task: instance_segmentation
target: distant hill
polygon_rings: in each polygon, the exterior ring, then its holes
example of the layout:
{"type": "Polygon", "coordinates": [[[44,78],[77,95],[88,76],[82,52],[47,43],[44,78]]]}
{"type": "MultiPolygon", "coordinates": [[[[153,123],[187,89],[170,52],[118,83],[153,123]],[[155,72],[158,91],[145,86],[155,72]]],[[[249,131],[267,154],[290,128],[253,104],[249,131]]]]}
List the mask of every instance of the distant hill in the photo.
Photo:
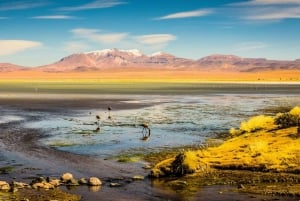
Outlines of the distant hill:
{"type": "MultiPolygon", "coordinates": [[[[92,71],[115,70],[133,70],[131,69],[148,70],[152,69],[159,70],[185,70],[229,72],[252,72],[265,71],[288,70],[300,70],[300,59],[290,61],[268,60],[264,58],[243,58],[233,55],[222,55],[218,54],[212,55],[195,60],[177,57],[168,53],[158,52],[150,55],[146,55],[136,49],[130,50],[108,49],[94,51],[74,54],[73,54],[63,58],[55,63],[37,67],[30,69],[45,72],[79,72],[92,71]]],[[[0,64],[0,72],[6,72],[26,69],[25,67],[4,63],[0,64]]]]}
{"type": "Polygon", "coordinates": [[[176,57],[170,54],[160,52],[150,55],[145,55],[138,50],[128,50],[108,49],[104,49],[106,50],[95,51],[83,53],[75,54],[62,58],[60,61],[44,66],[38,68],[39,70],[46,71],[54,72],[69,71],[76,71],[99,70],[104,70],[116,68],[122,68],[126,69],[131,68],[145,68],[143,69],[152,68],[168,68],[166,67],[178,68],[188,66],[195,61],[192,60],[181,58],[176,57]]]}
{"type": "Polygon", "coordinates": [[[231,55],[210,55],[212,56],[205,57],[200,59],[196,61],[198,65],[198,67],[202,69],[204,68],[208,70],[221,70],[226,71],[247,72],[261,71],[276,70],[300,70],[300,59],[292,61],[284,61],[272,60],[268,60],[264,58],[242,58],[237,56],[231,55]]]}
{"type": "Polygon", "coordinates": [[[12,64],[8,63],[0,63],[0,72],[9,72],[21,70],[25,69],[25,67],[12,64]]]}

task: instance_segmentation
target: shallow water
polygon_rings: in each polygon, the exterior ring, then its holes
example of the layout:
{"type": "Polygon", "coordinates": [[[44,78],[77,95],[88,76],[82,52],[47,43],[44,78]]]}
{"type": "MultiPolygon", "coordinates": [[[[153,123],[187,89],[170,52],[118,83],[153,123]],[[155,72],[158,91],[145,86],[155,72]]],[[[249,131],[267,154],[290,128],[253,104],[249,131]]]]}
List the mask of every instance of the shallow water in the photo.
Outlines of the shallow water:
{"type": "Polygon", "coordinates": [[[262,113],[263,109],[281,106],[282,107],[292,107],[296,105],[300,105],[300,95],[269,94],[265,95],[257,94],[212,94],[210,95],[141,95],[132,96],[120,95],[120,98],[125,100],[124,103],[130,103],[135,104],[146,103],[151,106],[144,107],[137,109],[112,110],[110,114],[111,119],[108,118],[109,114],[107,108],[96,108],[89,110],[79,110],[70,115],[63,115],[57,114],[46,115],[42,121],[28,123],[27,127],[41,128],[47,130],[49,136],[43,139],[42,142],[57,149],[80,154],[92,155],[102,158],[108,158],[127,153],[144,153],[156,151],[166,148],[190,145],[201,145],[208,137],[212,137],[219,133],[226,132],[232,127],[239,127],[240,122],[247,119],[251,116],[262,113]],[[141,140],[142,136],[142,123],[147,123],[151,129],[151,137],[146,141],[141,140]],[[98,126],[97,123],[96,115],[100,115],[100,131],[96,130],[98,126]]]}

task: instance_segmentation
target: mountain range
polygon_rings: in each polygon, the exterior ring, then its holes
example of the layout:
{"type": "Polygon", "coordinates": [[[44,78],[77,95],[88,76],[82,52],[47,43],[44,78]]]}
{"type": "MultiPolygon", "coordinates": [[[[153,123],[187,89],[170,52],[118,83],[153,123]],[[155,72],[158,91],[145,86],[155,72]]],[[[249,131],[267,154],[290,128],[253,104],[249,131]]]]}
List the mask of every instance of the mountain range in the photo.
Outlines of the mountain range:
{"type": "Polygon", "coordinates": [[[243,58],[233,55],[222,55],[218,54],[212,55],[196,60],[182,58],[163,52],[158,52],[150,55],[146,55],[136,49],[130,50],[108,49],[95,51],[73,54],[63,58],[60,60],[54,63],[42,66],[32,68],[28,68],[8,63],[0,63],[0,72],[8,72],[22,70],[20,71],[32,70],[46,72],[75,72],[94,71],[117,70],[127,70],[131,69],[146,70],[154,69],[159,70],[188,70],[211,71],[248,72],[284,70],[300,70],[300,59],[289,61],[270,60],[263,58],[243,58]]]}

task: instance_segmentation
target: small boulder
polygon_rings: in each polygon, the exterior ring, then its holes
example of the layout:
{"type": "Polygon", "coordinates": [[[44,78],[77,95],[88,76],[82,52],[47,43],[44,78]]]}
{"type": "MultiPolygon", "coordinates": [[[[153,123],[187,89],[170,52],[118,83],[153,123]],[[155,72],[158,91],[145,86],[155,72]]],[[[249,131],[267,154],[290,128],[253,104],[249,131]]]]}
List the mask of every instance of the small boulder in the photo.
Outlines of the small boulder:
{"type": "Polygon", "coordinates": [[[55,187],[58,187],[60,184],[60,180],[58,179],[53,179],[48,182],[55,187]]]}
{"type": "Polygon", "coordinates": [[[67,183],[67,185],[72,186],[78,186],[79,184],[79,182],[75,179],[74,178],[70,179],[67,183]]]}
{"type": "Polygon", "coordinates": [[[140,175],[136,175],[132,177],[132,179],[137,180],[144,180],[144,176],[140,175]]]}
{"type": "Polygon", "coordinates": [[[10,190],[10,185],[5,181],[0,181],[0,190],[5,190],[6,191],[10,190]]]}
{"type": "Polygon", "coordinates": [[[21,182],[15,182],[15,180],[12,184],[13,187],[16,188],[20,189],[29,187],[31,185],[21,182]]]}
{"type": "Polygon", "coordinates": [[[33,179],[31,183],[31,185],[35,184],[36,183],[40,183],[47,182],[45,178],[43,177],[37,177],[33,179]]]}
{"type": "Polygon", "coordinates": [[[101,186],[102,184],[101,180],[99,178],[95,177],[90,177],[88,181],[88,185],[93,186],[101,186]]]}
{"type": "Polygon", "coordinates": [[[88,181],[84,178],[82,178],[77,182],[82,185],[87,185],[88,183],[88,181]]]}
{"type": "Polygon", "coordinates": [[[61,177],[61,181],[65,183],[69,182],[72,178],[73,180],[73,175],[70,173],[64,173],[61,177]]]}
{"type": "Polygon", "coordinates": [[[110,187],[120,187],[122,185],[119,183],[112,182],[111,184],[110,182],[110,187]]]}

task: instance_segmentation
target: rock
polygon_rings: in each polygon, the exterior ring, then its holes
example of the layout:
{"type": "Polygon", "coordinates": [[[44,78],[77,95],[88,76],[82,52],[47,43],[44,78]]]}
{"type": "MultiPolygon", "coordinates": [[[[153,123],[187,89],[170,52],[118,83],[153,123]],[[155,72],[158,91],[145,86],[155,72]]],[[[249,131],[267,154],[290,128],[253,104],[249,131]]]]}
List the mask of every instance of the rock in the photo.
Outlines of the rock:
{"type": "Polygon", "coordinates": [[[142,168],[145,169],[151,169],[153,167],[149,164],[147,164],[142,168]]]}
{"type": "Polygon", "coordinates": [[[31,183],[31,185],[35,184],[36,183],[40,183],[47,182],[45,178],[43,177],[38,177],[34,179],[33,179],[31,183]]]}
{"type": "Polygon", "coordinates": [[[90,179],[89,177],[88,184],[88,185],[93,186],[98,186],[102,185],[102,183],[100,179],[96,177],[91,177],[90,179]]]}
{"type": "Polygon", "coordinates": [[[32,188],[37,189],[41,188],[44,189],[48,190],[49,189],[54,189],[54,186],[51,184],[47,182],[42,182],[40,183],[36,183],[32,185],[32,188]]]}
{"type": "Polygon", "coordinates": [[[70,173],[64,173],[61,177],[61,181],[65,183],[69,182],[72,178],[73,180],[73,175],[70,173]]]}
{"type": "Polygon", "coordinates": [[[82,178],[77,182],[82,185],[87,185],[88,183],[88,181],[84,178],[82,178]]]}
{"type": "Polygon", "coordinates": [[[111,184],[110,182],[110,187],[120,187],[122,185],[120,183],[116,183],[112,182],[111,184]]]}
{"type": "Polygon", "coordinates": [[[2,190],[9,191],[10,189],[10,185],[5,181],[0,181],[0,190],[2,190]]]}
{"type": "Polygon", "coordinates": [[[21,182],[13,182],[12,184],[14,188],[22,189],[23,188],[28,187],[31,185],[21,182]]]}
{"type": "Polygon", "coordinates": [[[74,186],[78,186],[79,184],[77,180],[73,178],[71,179],[67,182],[67,185],[74,186]]]}
{"type": "Polygon", "coordinates": [[[58,187],[60,184],[60,180],[58,179],[53,179],[48,182],[55,187],[58,187]]]}
{"type": "Polygon", "coordinates": [[[140,175],[136,175],[132,177],[132,179],[137,180],[144,180],[144,176],[140,175]]]}

